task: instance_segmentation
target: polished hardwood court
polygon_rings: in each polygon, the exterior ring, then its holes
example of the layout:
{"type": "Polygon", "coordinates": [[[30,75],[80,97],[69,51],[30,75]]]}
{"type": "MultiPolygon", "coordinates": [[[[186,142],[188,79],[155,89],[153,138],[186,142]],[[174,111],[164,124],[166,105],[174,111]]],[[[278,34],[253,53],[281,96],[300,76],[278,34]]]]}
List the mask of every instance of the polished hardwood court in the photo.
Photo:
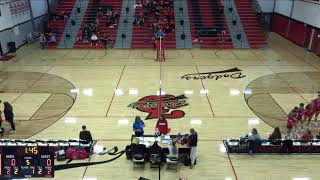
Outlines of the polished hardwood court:
{"type": "MultiPolygon", "coordinates": [[[[176,180],[183,176],[190,180],[272,180],[276,179],[289,180],[315,180],[320,179],[318,164],[320,156],[311,154],[279,155],[245,155],[227,154],[222,141],[228,138],[238,138],[248,133],[255,126],[262,137],[267,138],[276,126],[280,127],[282,133],[286,133],[286,114],[296,105],[301,102],[306,103],[316,96],[320,89],[320,58],[278,35],[270,32],[268,39],[268,47],[261,49],[165,49],[166,61],[161,64],[156,61],[156,50],[128,49],[124,50],[116,49],[99,50],[75,49],[51,49],[41,50],[40,45],[36,43],[21,47],[12,60],[0,63],[0,100],[9,102],[13,105],[17,130],[16,134],[6,133],[4,138],[57,139],[74,139],[78,137],[81,126],[85,124],[99,144],[109,148],[116,146],[122,151],[130,142],[134,117],[138,115],[145,119],[145,134],[154,134],[156,111],[150,110],[158,94],[161,82],[161,95],[165,94],[168,101],[164,109],[172,134],[187,133],[192,127],[200,134],[197,152],[197,164],[192,170],[180,163],[177,172],[161,168],[161,178],[167,180],[176,180]],[[192,78],[186,78],[185,74],[192,78]]],[[[55,172],[55,180],[80,180],[137,179],[141,176],[151,179],[158,179],[158,170],[150,169],[148,165],[143,169],[135,169],[132,163],[123,156],[109,163],[60,171],[55,172]]],[[[107,155],[94,155],[89,159],[78,162],[93,162],[113,158],[107,155]]],[[[313,127],[313,134],[320,131],[319,127],[313,127]]],[[[3,122],[5,128],[9,128],[8,122],[3,122]]]]}

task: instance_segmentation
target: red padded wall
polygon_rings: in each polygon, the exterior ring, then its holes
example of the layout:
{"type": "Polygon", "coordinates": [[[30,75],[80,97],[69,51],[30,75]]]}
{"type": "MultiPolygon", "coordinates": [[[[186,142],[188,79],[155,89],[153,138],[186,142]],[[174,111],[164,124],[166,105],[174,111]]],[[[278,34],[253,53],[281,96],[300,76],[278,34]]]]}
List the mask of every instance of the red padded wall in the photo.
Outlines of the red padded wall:
{"type": "Polygon", "coordinates": [[[289,22],[289,19],[285,17],[278,14],[273,14],[272,17],[272,31],[273,31],[283,36],[287,37],[287,30],[289,22]]]}
{"type": "Polygon", "coordinates": [[[301,46],[304,46],[306,37],[307,36],[307,32],[308,30],[306,25],[300,22],[293,20],[289,20],[291,21],[290,24],[288,36],[288,40],[289,39],[297,44],[301,46]]]}

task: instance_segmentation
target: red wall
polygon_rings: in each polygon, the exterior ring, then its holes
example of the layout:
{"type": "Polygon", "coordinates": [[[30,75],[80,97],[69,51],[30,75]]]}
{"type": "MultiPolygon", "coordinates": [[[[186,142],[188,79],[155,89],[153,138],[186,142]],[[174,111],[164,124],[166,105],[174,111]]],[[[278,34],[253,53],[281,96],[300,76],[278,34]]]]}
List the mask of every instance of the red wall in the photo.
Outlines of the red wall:
{"type": "Polygon", "coordinates": [[[277,14],[273,14],[272,17],[271,25],[272,29],[272,31],[273,31],[283,36],[287,37],[287,33],[289,21],[289,19],[283,16],[277,14]]]}
{"type": "Polygon", "coordinates": [[[291,20],[288,34],[288,39],[292,40],[292,41],[301,46],[304,46],[307,34],[306,32],[308,31],[307,26],[304,24],[297,21],[291,20]]]}
{"type": "Polygon", "coordinates": [[[304,47],[304,46],[309,44],[309,40],[307,40],[308,35],[311,34],[311,30],[315,28],[315,33],[312,41],[311,51],[315,53],[320,56],[320,38],[318,38],[318,35],[320,35],[320,29],[305,25],[305,24],[300,22],[278,14],[274,13],[272,16],[271,27],[272,25],[272,31],[273,31],[283,36],[292,41],[298,45],[304,47]]]}
{"type": "Polygon", "coordinates": [[[304,46],[307,33],[306,32],[308,31],[307,26],[303,25],[305,24],[298,21],[290,19],[287,17],[277,14],[273,14],[272,17],[272,31],[273,31],[283,36],[284,36],[290,40],[301,46],[304,46]]]}
{"type": "Polygon", "coordinates": [[[312,48],[311,46],[311,51],[315,53],[319,56],[320,56],[320,38],[317,37],[320,36],[320,29],[316,29],[315,32],[313,39],[312,48]]]}

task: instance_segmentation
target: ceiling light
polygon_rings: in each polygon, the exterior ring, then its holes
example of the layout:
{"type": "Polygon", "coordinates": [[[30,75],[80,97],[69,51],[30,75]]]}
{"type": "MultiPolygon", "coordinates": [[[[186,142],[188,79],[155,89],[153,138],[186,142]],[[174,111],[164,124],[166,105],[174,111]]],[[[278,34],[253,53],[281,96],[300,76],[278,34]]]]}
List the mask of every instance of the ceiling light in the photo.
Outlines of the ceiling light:
{"type": "Polygon", "coordinates": [[[240,94],[240,91],[237,89],[230,89],[229,94],[232,96],[236,96],[240,94]]]}
{"type": "Polygon", "coordinates": [[[248,125],[259,125],[260,124],[260,120],[256,118],[250,118],[252,119],[248,119],[248,125]]]}
{"type": "Polygon", "coordinates": [[[70,124],[75,124],[77,120],[76,119],[75,117],[66,117],[65,119],[65,123],[70,124]]]}
{"type": "Polygon", "coordinates": [[[202,121],[200,120],[191,120],[190,123],[192,125],[201,125],[202,123],[202,121]]]}
{"type": "Polygon", "coordinates": [[[201,89],[200,92],[200,94],[207,94],[209,92],[208,89],[201,89]]]}
{"type": "Polygon", "coordinates": [[[183,94],[188,95],[192,95],[194,91],[192,90],[187,90],[183,92],[185,93],[183,94]]]}
{"type": "Polygon", "coordinates": [[[82,91],[85,96],[92,96],[93,92],[92,88],[86,88],[88,89],[83,89],[83,91],[82,91]]]}
{"type": "Polygon", "coordinates": [[[128,119],[122,119],[118,120],[118,125],[128,125],[130,123],[128,119]]]}
{"type": "Polygon", "coordinates": [[[122,96],[124,93],[122,89],[116,89],[115,91],[115,95],[118,96],[122,96]]]}
{"type": "MultiPolygon", "coordinates": [[[[161,90],[161,95],[165,95],[167,93],[165,91],[161,90]]],[[[158,90],[156,94],[157,94],[158,97],[160,95],[160,91],[158,90]]]]}
{"type": "Polygon", "coordinates": [[[70,89],[70,92],[73,93],[79,93],[79,89],[78,88],[76,89],[70,89]]]}
{"type": "Polygon", "coordinates": [[[129,91],[129,95],[138,95],[138,89],[132,88],[130,88],[129,91]]]}

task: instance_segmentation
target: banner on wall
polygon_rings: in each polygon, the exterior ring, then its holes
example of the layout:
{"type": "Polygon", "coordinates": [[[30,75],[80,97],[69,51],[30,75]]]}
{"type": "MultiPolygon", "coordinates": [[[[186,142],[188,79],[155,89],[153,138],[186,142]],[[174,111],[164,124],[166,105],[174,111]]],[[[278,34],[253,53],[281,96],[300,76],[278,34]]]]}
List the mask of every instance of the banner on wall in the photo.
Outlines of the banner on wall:
{"type": "Polygon", "coordinates": [[[29,5],[28,0],[13,0],[13,1],[9,3],[10,11],[12,16],[23,15],[28,13],[30,9],[29,5]]]}

